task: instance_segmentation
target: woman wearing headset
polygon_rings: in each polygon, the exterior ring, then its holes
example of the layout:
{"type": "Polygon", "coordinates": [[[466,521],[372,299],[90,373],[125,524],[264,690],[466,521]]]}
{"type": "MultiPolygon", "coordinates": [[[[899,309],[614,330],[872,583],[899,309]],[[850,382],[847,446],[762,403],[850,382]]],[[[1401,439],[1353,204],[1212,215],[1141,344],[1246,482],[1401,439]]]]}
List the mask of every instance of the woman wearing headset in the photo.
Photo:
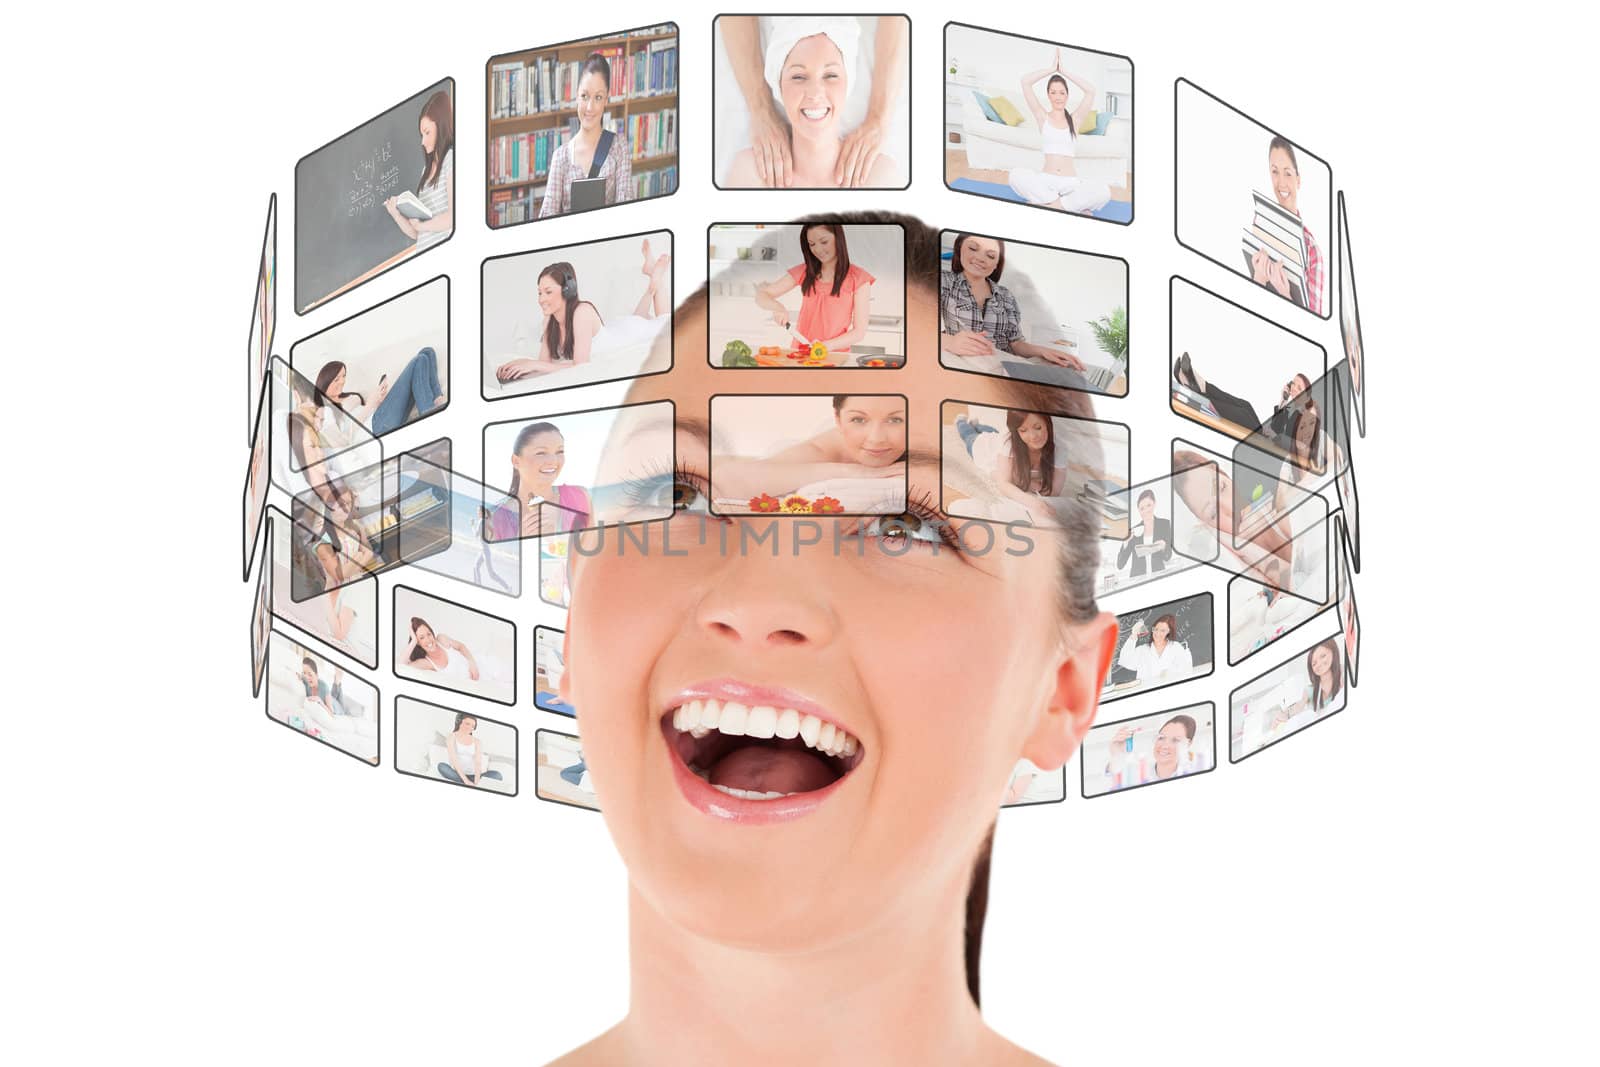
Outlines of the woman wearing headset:
{"type": "MultiPolygon", "coordinates": [[[[583,754],[606,825],[629,873],[630,1003],[625,1018],[556,1062],[566,1067],[770,1061],[792,1064],[1044,1064],[988,1027],[980,1012],[978,978],[994,819],[1020,758],[1048,772],[1061,768],[1090,726],[1116,645],[1116,621],[1093,603],[1100,517],[1075,501],[1052,529],[1027,528],[1027,549],[985,551],[985,522],[955,520],[940,511],[941,433],[937,412],[956,375],[925,359],[898,370],[895,385],[914,414],[905,431],[908,507],[900,516],[719,518],[707,511],[711,429],[703,415],[713,394],[770,392],[771,382],[684,359],[667,369],[664,351],[630,387],[628,403],[671,398],[677,408],[674,470],[608,469],[621,447],[603,453],[596,481],[629,487],[648,515],[663,498],[675,506],[672,519],[637,523],[614,545],[598,529],[574,535],[560,699],[583,710],[583,754]],[[827,988],[823,1017],[804,1007],[827,988]]],[[[937,342],[939,233],[916,218],[865,212],[846,221],[906,225],[909,346],[926,352],[937,342]]],[[[959,384],[975,403],[1087,418],[1094,412],[1086,395],[1003,378],[970,377],[959,384]]],[[[680,306],[674,324],[677,351],[702,351],[708,342],[705,289],[680,306]]],[[[856,387],[853,371],[817,369],[822,389],[856,387]]]]}
{"type": "Polygon", "coordinates": [[[1119,667],[1137,672],[1138,682],[1142,685],[1168,680],[1178,680],[1193,672],[1193,658],[1186,645],[1178,639],[1176,617],[1169,613],[1158,617],[1148,631],[1142,616],[1135,624],[1123,646],[1117,660],[1119,667]],[[1148,632],[1151,638],[1149,645],[1141,645],[1140,640],[1148,632]]]}
{"type": "Polygon", "coordinates": [[[650,343],[660,331],[671,312],[671,256],[663,252],[652,259],[649,239],[642,241],[643,263],[641,271],[648,281],[632,312],[607,324],[593,303],[580,297],[576,272],[571,263],[563,261],[546,266],[537,279],[535,301],[544,321],[538,357],[511,359],[496,368],[496,379],[503,384],[580,365],[623,348],[650,343]]]}

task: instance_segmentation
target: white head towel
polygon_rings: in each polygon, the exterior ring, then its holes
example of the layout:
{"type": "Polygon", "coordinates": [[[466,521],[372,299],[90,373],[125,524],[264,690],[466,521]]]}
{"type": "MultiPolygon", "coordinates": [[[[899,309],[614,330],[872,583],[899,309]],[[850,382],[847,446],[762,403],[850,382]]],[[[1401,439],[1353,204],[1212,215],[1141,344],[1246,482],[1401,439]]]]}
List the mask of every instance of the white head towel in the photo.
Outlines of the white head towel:
{"type": "Polygon", "coordinates": [[[765,52],[764,73],[768,84],[775,97],[781,101],[781,77],[784,64],[795,45],[804,38],[819,34],[827,35],[841,52],[849,91],[854,92],[857,79],[857,54],[861,26],[855,17],[801,16],[773,17],[765,52]]]}

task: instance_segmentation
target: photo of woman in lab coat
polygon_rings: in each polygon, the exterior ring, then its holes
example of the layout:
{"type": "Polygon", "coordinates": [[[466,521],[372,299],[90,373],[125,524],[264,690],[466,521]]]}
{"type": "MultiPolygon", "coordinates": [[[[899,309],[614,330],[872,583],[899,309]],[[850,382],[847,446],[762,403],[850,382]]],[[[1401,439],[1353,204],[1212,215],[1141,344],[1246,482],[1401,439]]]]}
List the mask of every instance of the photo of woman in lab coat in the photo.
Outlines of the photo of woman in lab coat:
{"type": "Polygon", "coordinates": [[[1118,666],[1136,672],[1140,685],[1176,680],[1194,672],[1193,658],[1187,646],[1178,639],[1176,617],[1170,613],[1160,616],[1147,631],[1143,618],[1137,621],[1121,649],[1117,661],[1118,666]],[[1152,640],[1147,644],[1139,644],[1147,632],[1152,640]]]}

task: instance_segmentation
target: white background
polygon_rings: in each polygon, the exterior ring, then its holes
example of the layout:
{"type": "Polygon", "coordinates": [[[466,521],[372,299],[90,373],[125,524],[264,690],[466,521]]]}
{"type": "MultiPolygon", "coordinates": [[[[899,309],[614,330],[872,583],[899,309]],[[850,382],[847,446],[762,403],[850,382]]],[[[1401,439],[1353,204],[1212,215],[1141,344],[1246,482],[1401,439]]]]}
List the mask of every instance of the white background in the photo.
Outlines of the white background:
{"type": "MultiPolygon", "coordinates": [[[[1368,358],[1370,436],[1354,445],[1365,521],[1362,679],[1344,712],[1267,752],[1189,782],[1001,814],[984,957],[985,1016],[1003,1034],[1055,1060],[1277,1064],[1574,1062],[1591,1055],[1595,955],[1593,573],[1581,550],[1549,551],[1588,539],[1593,513],[1589,44],[1564,7],[1528,2],[1510,18],[1449,18],[1388,3],[1281,7],[1235,4],[1053,6],[1074,41],[1131,55],[1136,63],[1138,212],[1131,228],[1062,217],[944,191],[939,158],[940,24],[970,6],[922,4],[914,24],[915,180],[909,193],[713,193],[709,129],[710,9],[619,1],[604,9],[544,8],[531,20],[501,9],[284,3],[255,9],[59,6],[14,20],[5,179],[10,407],[3,432],[22,456],[8,504],[7,645],[19,666],[6,708],[29,740],[3,774],[8,1061],[439,1064],[462,1056],[464,1032],[489,1062],[539,1063],[597,1034],[626,1011],[625,879],[598,815],[522,797],[508,803],[405,778],[386,765],[372,770],[269,721],[248,694],[250,588],[237,574],[237,507],[246,460],[237,401],[268,193],[280,192],[279,353],[296,338],[447,269],[460,322],[474,315],[482,256],[666,225],[696,240],[714,218],[780,218],[843,206],[899,207],[934,223],[1112,252],[1131,260],[1133,391],[1115,417],[1162,428],[1135,441],[1135,472],[1152,469],[1181,428],[1162,395],[1167,277],[1177,270],[1338,349],[1337,330],[1176,245],[1172,235],[1171,81],[1180,73],[1313,145],[1348,193],[1368,358]],[[670,198],[490,233],[477,218],[483,64],[492,53],[669,18],[683,26],[682,191],[670,198]],[[298,156],[446,74],[460,79],[460,218],[452,241],[304,318],[292,312],[292,169],[298,156]],[[471,968],[441,967],[429,946],[461,909],[496,933],[471,968]],[[494,876],[464,881],[426,847],[448,838],[457,855],[494,854],[494,876]],[[1261,57],[1290,47],[1289,70],[1261,57]]],[[[513,414],[476,405],[458,375],[452,404],[459,469],[477,471],[478,422],[513,414]]],[[[515,616],[524,635],[561,617],[529,594],[479,605],[515,616]]],[[[997,28],[1039,31],[1038,12],[995,9],[997,28]]],[[[571,721],[527,708],[518,725],[570,729],[571,721]]],[[[678,256],[678,292],[698,281],[696,256],[678,256]]],[[[1258,672],[1250,661],[1205,683],[1258,672]]]]}

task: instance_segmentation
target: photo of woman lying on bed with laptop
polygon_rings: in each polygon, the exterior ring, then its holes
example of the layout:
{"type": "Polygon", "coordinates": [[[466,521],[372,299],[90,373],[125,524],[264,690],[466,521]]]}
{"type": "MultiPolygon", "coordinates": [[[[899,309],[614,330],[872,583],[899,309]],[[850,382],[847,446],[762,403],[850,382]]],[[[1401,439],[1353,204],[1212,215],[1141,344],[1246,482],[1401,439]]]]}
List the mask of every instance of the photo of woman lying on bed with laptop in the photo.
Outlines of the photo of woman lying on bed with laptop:
{"type": "Polygon", "coordinates": [[[670,324],[672,308],[672,235],[665,230],[648,234],[490,259],[483,266],[484,393],[489,399],[630,377],[638,371],[656,341],[670,324]]]}

